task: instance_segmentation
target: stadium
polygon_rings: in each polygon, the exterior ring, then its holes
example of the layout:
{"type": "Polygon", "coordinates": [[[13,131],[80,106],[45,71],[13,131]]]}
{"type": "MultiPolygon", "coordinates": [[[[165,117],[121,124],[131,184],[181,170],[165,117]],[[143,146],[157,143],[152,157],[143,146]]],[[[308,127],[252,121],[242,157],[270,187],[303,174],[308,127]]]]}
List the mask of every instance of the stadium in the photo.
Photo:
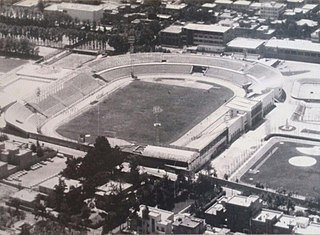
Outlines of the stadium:
{"type": "MultiPolygon", "coordinates": [[[[197,170],[211,158],[220,152],[243,133],[259,124],[263,118],[274,106],[274,101],[283,96],[281,74],[274,68],[258,62],[221,57],[187,54],[153,53],[139,53],[91,59],[83,58],[67,65],[58,59],[49,65],[57,71],[49,76],[44,73],[36,79],[51,80],[50,84],[37,89],[35,93],[17,101],[6,110],[5,119],[8,126],[30,137],[77,148],[91,143],[96,136],[104,134],[112,145],[118,145],[122,150],[139,156],[146,165],[190,171],[197,170]]],[[[77,57],[73,54],[67,54],[64,60],[70,56],[77,57]]]]}

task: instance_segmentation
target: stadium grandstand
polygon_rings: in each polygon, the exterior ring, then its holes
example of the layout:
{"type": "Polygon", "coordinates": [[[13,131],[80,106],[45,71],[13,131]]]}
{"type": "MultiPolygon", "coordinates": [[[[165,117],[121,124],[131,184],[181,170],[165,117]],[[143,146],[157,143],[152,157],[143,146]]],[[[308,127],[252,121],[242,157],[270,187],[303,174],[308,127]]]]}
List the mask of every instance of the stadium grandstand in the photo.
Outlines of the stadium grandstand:
{"type": "MultiPolygon", "coordinates": [[[[209,56],[186,54],[152,53],[139,53],[108,57],[104,57],[88,63],[82,67],[81,72],[67,76],[52,83],[48,87],[29,98],[25,99],[25,103],[16,103],[7,110],[5,118],[8,124],[26,132],[39,133],[43,130],[43,126],[51,120],[56,120],[60,123],[55,123],[55,128],[62,124],[67,117],[63,112],[80,103],[84,104],[76,111],[80,116],[92,103],[94,94],[94,100],[105,98],[113,92],[124,87],[140,77],[144,79],[154,79],[162,77],[176,79],[182,78],[181,82],[200,81],[218,89],[217,85],[223,87],[235,87],[242,92],[240,98],[234,97],[229,101],[225,100],[228,105],[222,105],[216,110],[173,142],[164,146],[156,146],[148,145],[142,146],[135,142],[130,145],[122,146],[123,150],[142,156],[144,154],[150,159],[156,159],[159,166],[165,165],[169,165],[173,168],[179,166],[192,171],[197,169],[221,150],[253,126],[252,119],[257,117],[262,119],[265,114],[263,110],[273,105],[274,99],[278,94],[273,91],[282,86],[282,75],[273,68],[256,62],[209,56]],[[256,94],[253,102],[249,98],[248,90],[243,91],[244,85],[250,86],[250,92],[256,94]],[[180,154],[190,157],[184,159],[180,154]],[[138,154],[137,149],[142,149],[138,154]],[[163,161],[160,165],[157,161],[163,161]]],[[[44,135],[52,135],[56,129],[49,134],[42,133],[44,135]]],[[[56,138],[62,137],[57,134],[56,138]]]]}

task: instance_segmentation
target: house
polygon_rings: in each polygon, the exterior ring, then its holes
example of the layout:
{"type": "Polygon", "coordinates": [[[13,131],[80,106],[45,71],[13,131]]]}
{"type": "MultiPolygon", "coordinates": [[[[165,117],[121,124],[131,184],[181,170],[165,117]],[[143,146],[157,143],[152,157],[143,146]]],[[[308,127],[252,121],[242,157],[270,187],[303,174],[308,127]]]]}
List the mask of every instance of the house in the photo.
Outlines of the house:
{"type": "Polygon", "coordinates": [[[137,217],[131,218],[128,219],[127,224],[128,222],[128,227],[131,231],[135,231],[139,233],[140,234],[168,234],[172,233],[172,225],[174,217],[174,213],[169,211],[164,210],[154,207],[147,206],[143,205],[140,205],[139,210],[137,213],[137,217]]]}
{"type": "Polygon", "coordinates": [[[187,214],[178,214],[174,216],[174,221],[172,225],[174,227],[172,228],[173,234],[203,234],[206,229],[205,225],[205,221],[206,220],[193,217],[187,214]]]}

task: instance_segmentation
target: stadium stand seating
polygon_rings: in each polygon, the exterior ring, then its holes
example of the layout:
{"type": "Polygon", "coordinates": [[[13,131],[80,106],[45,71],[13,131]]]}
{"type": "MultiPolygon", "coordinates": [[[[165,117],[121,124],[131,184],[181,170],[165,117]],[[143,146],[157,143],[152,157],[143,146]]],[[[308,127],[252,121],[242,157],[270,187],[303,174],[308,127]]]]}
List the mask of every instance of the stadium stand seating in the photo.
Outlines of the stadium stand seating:
{"type": "Polygon", "coordinates": [[[219,68],[214,68],[212,67],[208,69],[205,75],[208,77],[218,78],[221,79],[232,82],[240,86],[241,86],[244,84],[249,82],[250,81],[248,77],[247,77],[243,74],[228,70],[219,68]]]}
{"type": "Polygon", "coordinates": [[[135,66],[133,71],[135,75],[148,74],[163,74],[167,73],[172,74],[190,74],[192,67],[191,65],[177,64],[151,64],[149,65],[139,65],[135,66]]]}
{"type": "Polygon", "coordinates": [[[123,77],[127,77],[130,76],[131,72],[131,66],[127,67],[124,67],[120,69],[115,69],[109,70],[99,75],[106,81],[109,82],[116,79],[123,77]]]}
{"type": "Polygon", "coordinates": [[[64,106],[68,106],[72,104],[83,97],[83,96],[80,92],[80,91],[75,88],[71,86],[65,86],[64,88],[53,94],[51,95],[55,98],[61,102],[64,106]]]}
{"type": "Polygon", "coordinates": [[[74,77],[67,81],[65,82],[66,86],[70,86],[70,85],[78,89],[79,89],[82,94],[86,95],[90,93],[96,89],[100,86],[99,82],[94,79],[89,75],[84,73],[82,73],[74,77]]]}

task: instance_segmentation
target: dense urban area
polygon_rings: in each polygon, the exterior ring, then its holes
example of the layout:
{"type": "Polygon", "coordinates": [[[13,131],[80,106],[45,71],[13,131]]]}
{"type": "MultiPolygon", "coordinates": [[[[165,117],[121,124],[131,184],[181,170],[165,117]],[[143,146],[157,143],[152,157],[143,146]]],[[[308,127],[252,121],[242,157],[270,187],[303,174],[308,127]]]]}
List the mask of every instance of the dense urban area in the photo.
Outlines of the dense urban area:
{"type": "Polygon", "coordinates": [[[320,234],[320,0],[20,0],[0,0],[0,235],[119,234],[320,234]]]}

